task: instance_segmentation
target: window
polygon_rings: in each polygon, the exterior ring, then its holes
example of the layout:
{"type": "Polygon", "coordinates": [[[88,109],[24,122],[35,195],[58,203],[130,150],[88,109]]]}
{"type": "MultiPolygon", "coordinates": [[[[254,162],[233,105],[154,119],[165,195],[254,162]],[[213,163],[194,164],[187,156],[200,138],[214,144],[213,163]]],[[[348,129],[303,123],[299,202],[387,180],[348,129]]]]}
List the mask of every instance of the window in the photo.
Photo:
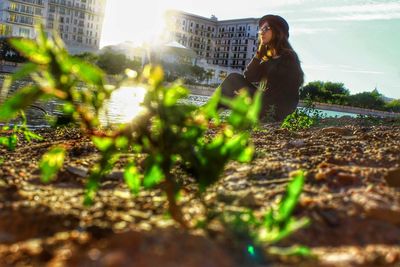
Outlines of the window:
{"type": "Polygon", "coordinates": [[[30,36],[30,29],[23,28],[19,28],[19,36],[27,38],[30,36]]]}
{"type": "Polygon", "coordinates": [[[35,14],[38,15],[42,15],[42,10],[39,8],[35,8],[35,14]]]}

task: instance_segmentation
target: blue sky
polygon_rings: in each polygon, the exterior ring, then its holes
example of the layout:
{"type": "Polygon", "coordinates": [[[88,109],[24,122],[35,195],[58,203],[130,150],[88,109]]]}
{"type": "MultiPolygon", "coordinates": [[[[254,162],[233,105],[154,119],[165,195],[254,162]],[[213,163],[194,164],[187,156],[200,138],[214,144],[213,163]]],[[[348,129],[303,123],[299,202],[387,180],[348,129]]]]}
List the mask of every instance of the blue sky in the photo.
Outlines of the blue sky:
{"type": "Polygon", "coordinates": [[[140,2],[129,0],[108,0],[101,45],[105,45],[122,42],[128,40],[135,42],[153,42],[156,37],[162,30],[162,14],[167,9],[177,9],[207,17],[214,15],[220,20],[236,18],[255,17],[260,17],[266,14],[278,14],[286,18],[290,26],[290,42],[299,55],[306,77],[306,82],[317,80],[339,82],[343,82],[352,93],[371,91],[376,87],[383,95],[394,98],[400,98],[400,0],[282,0],[278,1],[268,0],[229,0],[203,0],[199,1],[185,0],[149,0],[140,2]]]}

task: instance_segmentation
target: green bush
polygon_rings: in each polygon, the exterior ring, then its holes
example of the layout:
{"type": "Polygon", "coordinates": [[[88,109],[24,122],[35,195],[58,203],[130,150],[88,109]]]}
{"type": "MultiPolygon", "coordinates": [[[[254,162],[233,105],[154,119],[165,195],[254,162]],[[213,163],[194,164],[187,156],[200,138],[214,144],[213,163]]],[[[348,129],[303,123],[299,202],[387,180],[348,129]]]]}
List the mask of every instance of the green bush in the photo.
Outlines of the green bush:
{"type": "Polygon", "coordinates": [[[306,98],[305,107],[296,109],[293,113],[287,116],[281,124],[281,128],[290,130],[291,131],[295,131],[307,129],[316,124],[322,117],[321,111],[317,110],[314,105],[310,98],[306,98]]]}

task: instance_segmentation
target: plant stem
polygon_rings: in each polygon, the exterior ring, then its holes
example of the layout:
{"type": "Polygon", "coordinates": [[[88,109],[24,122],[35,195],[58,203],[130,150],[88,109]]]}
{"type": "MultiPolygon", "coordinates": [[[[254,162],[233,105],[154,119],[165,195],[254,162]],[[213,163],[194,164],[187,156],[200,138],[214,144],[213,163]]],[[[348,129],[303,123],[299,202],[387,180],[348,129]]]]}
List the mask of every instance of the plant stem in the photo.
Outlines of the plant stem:
{"type": "Polygon", "coordinates": [[[168,205],[168,209],[172,218],[178,223],[185,229],[189,229],[188,223],[184,220],[181,208],[176,202],[175,195],[175,184],[169,172],[166,172],[165,189],[167,195],[168,205]]]}

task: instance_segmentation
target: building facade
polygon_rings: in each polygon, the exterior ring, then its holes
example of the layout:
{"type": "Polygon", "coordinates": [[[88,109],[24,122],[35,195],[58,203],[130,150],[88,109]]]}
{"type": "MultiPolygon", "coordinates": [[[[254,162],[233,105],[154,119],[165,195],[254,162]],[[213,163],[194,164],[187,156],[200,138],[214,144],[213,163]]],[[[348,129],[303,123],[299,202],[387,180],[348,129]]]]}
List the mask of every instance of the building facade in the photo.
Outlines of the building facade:
{"type": "Polygon", "coordinates": [[[71,53],[78,53],[98,50],[102,27],[106,0],[0,0],[0,37],[16,36],[30,38],[34,38],[36,34],[34,29],[35,25],[42,22],[49,33],[56,31],[63,40],[71,53]]]}
{"type": "Polygon", "coordinates": [[[167,41],[175,41],[195,51],[199,59],[205,59],[207,63],[237,70],[243,71],[254,55],[257,47],[258,18],[248,18],[218,21],[216,17],[207,18],[185,12],[177,11],[169,11],[166,13],[167,37],[167,41]]]}

